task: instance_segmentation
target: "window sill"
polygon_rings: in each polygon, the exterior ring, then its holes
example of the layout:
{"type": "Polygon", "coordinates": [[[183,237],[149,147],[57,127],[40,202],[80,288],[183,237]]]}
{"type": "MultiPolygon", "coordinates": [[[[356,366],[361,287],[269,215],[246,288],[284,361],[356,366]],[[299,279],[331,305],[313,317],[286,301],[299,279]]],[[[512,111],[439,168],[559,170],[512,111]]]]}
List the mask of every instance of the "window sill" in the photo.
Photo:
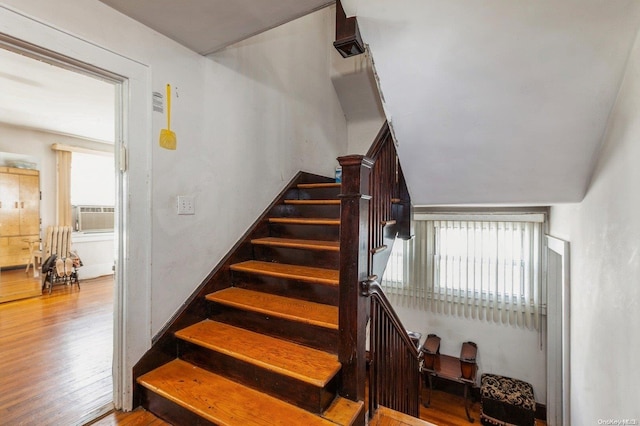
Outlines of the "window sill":
{"type": "Polygon", "coordinates": [[[114,241],[114,232],[72,232],[72,242],[75,243],[91,242],[108,241],[114,241]]]}

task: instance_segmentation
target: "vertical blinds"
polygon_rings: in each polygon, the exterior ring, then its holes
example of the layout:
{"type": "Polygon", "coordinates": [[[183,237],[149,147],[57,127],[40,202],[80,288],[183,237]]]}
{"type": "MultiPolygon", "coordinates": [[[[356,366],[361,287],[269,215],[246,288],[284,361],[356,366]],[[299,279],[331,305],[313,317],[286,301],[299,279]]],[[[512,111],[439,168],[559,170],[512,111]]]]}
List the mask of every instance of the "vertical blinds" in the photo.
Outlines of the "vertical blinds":
{"type": "Polygon", "coordinates": [[[542,223],[537,215],[533,215],[524,220],[495,220],[496,216],[490,216],[491,220],[470,220],[465,215],[464,220],[455,220],[429,217],[425,220],[415,220],[415,239],[404,242],[398,241],[394,246],[382,283],[392,299],[411,303],[433,312],[532,328],[539,328],[539,313],[541,278],[540,274],[542,223]]]}

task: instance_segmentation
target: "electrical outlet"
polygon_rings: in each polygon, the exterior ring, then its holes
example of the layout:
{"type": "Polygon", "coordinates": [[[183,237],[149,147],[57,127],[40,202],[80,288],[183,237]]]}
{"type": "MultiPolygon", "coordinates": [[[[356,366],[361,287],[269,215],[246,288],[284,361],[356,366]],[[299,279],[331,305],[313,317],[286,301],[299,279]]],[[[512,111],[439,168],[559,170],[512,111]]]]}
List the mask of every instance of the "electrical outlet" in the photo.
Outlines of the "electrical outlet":
{"type": "Polygon", "coordinates": [[[193,196],[177,196],[177,215],[195,215],[195,204],[193,196]]]}

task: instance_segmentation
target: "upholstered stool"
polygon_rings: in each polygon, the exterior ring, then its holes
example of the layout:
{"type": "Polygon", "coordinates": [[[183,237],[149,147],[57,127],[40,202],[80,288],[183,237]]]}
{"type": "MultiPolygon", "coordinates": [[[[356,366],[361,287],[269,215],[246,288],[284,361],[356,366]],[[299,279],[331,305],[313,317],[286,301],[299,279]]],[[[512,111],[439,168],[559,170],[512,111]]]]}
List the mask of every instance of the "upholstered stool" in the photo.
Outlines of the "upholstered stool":
{"type": "Polygon", "coordinates": [[[536,405],[532,386],[528,383],[520,380],[502,376],[490,374],[483,374],[481,377],[481,423],[484,425],[495,425],[504,426],[508,425],[527,426],[533,426],[535,422],[535,411],[536,405]]]}

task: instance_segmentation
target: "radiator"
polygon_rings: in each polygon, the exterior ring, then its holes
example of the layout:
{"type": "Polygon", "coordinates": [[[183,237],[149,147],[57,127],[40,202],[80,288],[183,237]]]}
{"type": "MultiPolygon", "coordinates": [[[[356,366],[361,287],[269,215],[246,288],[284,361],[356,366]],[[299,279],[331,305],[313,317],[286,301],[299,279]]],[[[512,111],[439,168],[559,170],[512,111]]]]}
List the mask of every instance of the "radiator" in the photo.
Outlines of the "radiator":
{"type": "Polygon", "coordinates": [[[72,206],[72,211],[74,227],[75,231],[94,232],[109,232],[114,230],[114,216],[115,208],[112,206],[94,206],[82,205],[80,206],[72,206]]]}

